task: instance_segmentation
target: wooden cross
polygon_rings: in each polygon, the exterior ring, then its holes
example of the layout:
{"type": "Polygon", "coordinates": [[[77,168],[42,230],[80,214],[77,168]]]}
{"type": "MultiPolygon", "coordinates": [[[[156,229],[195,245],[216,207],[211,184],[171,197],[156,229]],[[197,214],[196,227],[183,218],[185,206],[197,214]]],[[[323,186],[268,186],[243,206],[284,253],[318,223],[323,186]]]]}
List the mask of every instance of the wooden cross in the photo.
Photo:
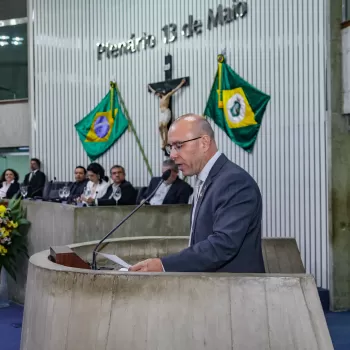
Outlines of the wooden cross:
{"type": "MultiPolygon", "coordinates": [[[[189,86],[190,82],[190,78],[188,77],[183,77],[175,79],[172,78],[172,57],[169,53],[165,58],[165,69],[164,67],[165,75],[165,80],[160,82],[154,83],[149,84],[149,85],[156,93],[160,93],[164,95],[168,93],[177,87],[181,82],[184,78],[186,80],[185,84],[181,87],[189,86]]],[[[174,115],[172,109],[172,97],[170,97],[169,105],[169,109],[171,113],[171,118],[172,118],[169,122],[167,127],[169,128],[171,124],[174,120],[174,115]]],[[[147,91],[151,92],[150,90],[147,91]]]]}

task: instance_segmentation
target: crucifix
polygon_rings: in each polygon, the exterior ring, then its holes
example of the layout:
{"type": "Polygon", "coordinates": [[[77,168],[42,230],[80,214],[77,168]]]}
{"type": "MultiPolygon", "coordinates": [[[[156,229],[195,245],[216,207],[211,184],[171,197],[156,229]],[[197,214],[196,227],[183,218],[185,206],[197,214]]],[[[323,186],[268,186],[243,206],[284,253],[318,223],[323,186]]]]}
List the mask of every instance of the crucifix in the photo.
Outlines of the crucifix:
{"type": "Polygon", "coordinates": [[[165,148],[167,144],[167,136],[168,130],[171,124],[174,119],[172,112],[172,96],[181,88],[185,86],[189,86],[189,77],[182,78],[172,79],[172,57],[169,53],[165,58],[165,80],[161,82],[153,83],[148,85],[148,91],[154,93],[160,99],[159,104],[160,108],[159,121],[159,132],[161,137],[162,145],[162,149],[165,153],[167,155],[165,148]]]}

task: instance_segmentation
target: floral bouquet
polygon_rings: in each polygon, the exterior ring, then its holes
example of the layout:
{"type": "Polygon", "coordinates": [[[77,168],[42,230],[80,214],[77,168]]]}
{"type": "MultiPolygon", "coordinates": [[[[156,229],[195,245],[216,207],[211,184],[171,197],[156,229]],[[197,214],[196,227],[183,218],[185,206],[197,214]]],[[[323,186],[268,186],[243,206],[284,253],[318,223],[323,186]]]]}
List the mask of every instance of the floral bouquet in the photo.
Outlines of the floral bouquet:
{"type": "Polygon", "coordinates": [[[30,222],[25,219],[26,213],[21,203],[21,198],[13,198],[8,202],[7,206],[1,203],[0,204],[0,272],[3,267],[13,279],[16,280],[16,271],[18,264],[18,259],[23,256],[28,257],[27,244],[27,234],[30,222]]]}

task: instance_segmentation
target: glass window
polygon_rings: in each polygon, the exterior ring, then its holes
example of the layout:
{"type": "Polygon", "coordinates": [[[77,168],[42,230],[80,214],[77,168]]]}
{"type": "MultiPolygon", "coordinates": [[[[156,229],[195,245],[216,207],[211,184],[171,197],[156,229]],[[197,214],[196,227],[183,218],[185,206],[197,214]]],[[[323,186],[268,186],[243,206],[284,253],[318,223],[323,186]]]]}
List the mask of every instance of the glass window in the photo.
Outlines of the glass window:
{"type": "Polygon", "coordinates": [[[20,182],[22,183],[26,174],[29,172],[29,165],[30,161],[29,152],[29,148],[24,149],[26,148],[18,148],[8,149],[0,148],[0,177],[3,172],[6,168],[11,168],[18,172],[20,178],[20,182]]]}
{"type": "Polygon", "coordinates": [[[21,99],[28,98],[28,54],[27,31],[27,19],[13,19],[11,20],[1,21],[0,26],[0,100],[21,99]]]}

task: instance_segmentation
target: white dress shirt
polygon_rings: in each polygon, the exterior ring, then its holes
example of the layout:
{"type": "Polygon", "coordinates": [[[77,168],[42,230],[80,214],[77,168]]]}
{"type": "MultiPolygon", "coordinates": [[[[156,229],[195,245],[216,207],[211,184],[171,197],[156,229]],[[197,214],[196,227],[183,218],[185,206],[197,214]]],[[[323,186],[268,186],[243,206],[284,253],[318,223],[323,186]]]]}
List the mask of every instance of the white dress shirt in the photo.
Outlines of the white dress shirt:
{"type": "MultiPolygon", "coordinates": [[[[217,161],[221,154],[221,152],[217,151],[214,155],[207,163],[200,173],[197,176],[197,181],[198,179],[201,183],[201,184],[198,190],[198,194],[200,195],[203,185],[207,179],[208,176],[210,172],[216,161],[217,161]]],[[[198,198],[195,198],[195,196],[193,196],[193,209],[191,221],[191,227],[196,207],[197,201],[198,198]]]]}
{"type": "Polygon", "coordinates": [[[166,184],[164,181],[160,186],[155,194],[150,201],[150,204],[153,205],[162,205],[165,198],[172,185],[173,184],[166,184]]]}
{"type": "Polygon", "coordinates": [[[5,180],[2,184],[2,187],[0,189],[0,198],[5,198],[7,194],[7,192],[11,185],[14,181],[13,179],[9,185],[5,180]]]}
{"type": "Polygon", "coordinates": [[[197,197],[193,196],[193,207],[191,221],[191,231],[190,235],[189,244],[190,244],[192,236],[192,229],[193,223],[196,207],[197,202],[202,190],[204,184],[212,168],[220,156],[222,152],[217,151],[214,155],[207,163],[200,173],[199,173],[197,177],[197,181],[200,182],[199,188],[195,191],[193,191],[199,195],[195,196],[197,197]]]}
{"type": "Polygon", "coordinates": [[[28,181],[30,182],[32,178],[36,173],[39,169],[37,169],[35,170],[30,172],[29,178],[28,181]]]}

